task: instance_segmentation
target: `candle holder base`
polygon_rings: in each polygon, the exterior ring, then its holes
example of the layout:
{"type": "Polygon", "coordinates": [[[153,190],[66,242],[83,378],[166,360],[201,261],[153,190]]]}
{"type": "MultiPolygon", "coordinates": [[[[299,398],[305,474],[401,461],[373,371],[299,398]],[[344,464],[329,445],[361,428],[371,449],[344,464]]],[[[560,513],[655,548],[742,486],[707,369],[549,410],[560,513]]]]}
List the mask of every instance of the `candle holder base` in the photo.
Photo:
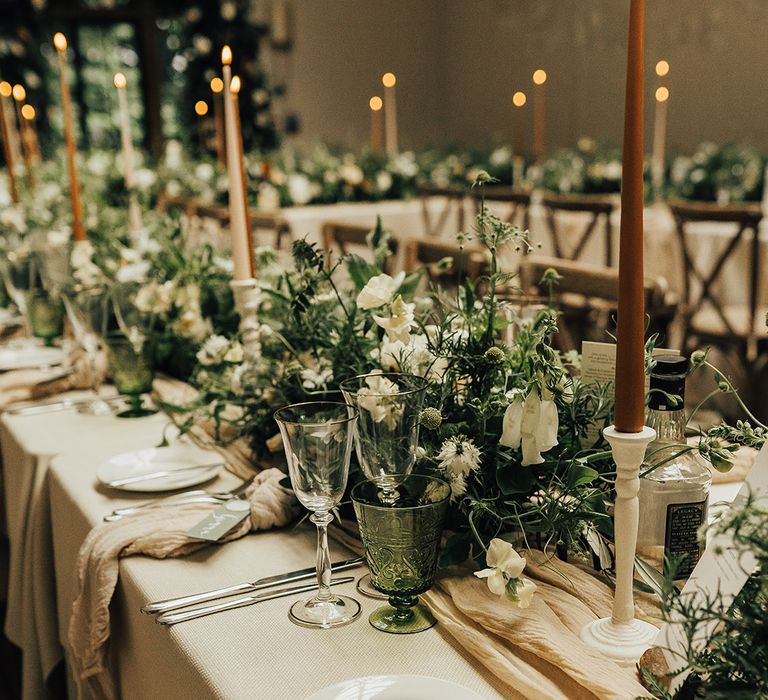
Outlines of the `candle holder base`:
{"type": "Polygon", "coordinates": [[[658,632],[657,628],[649,623],[637,619],[633,619],[625,623],[616,623],[610,618],[601,618],[582,628],[579,636],[584,643],[622,666],[634,666],[643,654],[653,643],[658,632]]]}
{"type": "Polygon", "coordinates": [[[240,317],[239,329],[246,359],[251,360],[258,352],[259,327],[258,310],[262,294],[255,278],[240,280],[232,280],[230,284],[233,294],[235,308],[240,317]]]}

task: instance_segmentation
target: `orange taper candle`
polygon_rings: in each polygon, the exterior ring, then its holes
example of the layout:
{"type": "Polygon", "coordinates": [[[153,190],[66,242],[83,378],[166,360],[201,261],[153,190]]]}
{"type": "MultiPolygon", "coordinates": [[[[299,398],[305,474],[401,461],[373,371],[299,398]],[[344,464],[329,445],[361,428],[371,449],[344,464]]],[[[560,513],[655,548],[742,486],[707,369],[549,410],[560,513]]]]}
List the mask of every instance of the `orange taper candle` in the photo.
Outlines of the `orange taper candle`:
{"type": "Polygon", "coordinates": [[[5,98],[11,95],[12,88],[9,83],[3,81],[0,85],[0,128],[2,131],[2,136],[4,153],[9,179],[9,187],[11,198],[13,203],[19,203],[19,195],[17,182],[15,172],[15,166],[13,149],[8,119],[14,115],[5,112],[5,98]]]}
{"type": "Polygon", "coordinates": [[[618,431],[630,433],[640,432],[644,424],[645,394],[644,349],[643,196],[644,131],[643,127],[644,55],[644,0],[630,0],[630,10],[626,82],[620,236],[619,282],[614,425],[618,431]]]}
{"type": "Polygon", "coordinates": [[[248,239],[249,263],[252,277],[255,277],[255,250],[253,228],[248,205],[248,193],[241,122],[239,108],[239,94],[241,87],[240,77],[236,75],[232,77],[230,84],[230,90],[232,95],[234,116],[238,150],[238,155],[244,202],[244,211],[246,231],[248,239]]]}
{"type": "Polygon", "coordinates": [[[74,241],[86,240],[86,235],[82,217],[82,211],[80,197],[79,182],[76,165],[76,152],[73,127],[71,101],[67,76],[67,69],[66,56],[67,42],[66,38],[60,31],[54,35],[53,43],[57,51],[59,65],[63,115],[68,168],[70,183],[70,191],[72,208],[74,241]]]}

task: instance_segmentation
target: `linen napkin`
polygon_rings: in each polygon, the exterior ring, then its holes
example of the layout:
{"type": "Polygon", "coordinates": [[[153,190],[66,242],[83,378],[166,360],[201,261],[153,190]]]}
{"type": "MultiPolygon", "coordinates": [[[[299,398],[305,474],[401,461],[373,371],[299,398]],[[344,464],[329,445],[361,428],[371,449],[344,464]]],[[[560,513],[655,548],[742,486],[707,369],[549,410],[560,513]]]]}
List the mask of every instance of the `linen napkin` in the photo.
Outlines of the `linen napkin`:
{"type": "MultiPolygon", "coordinates": [[[[527,562],[524,575],[536,583],[537,589],[530,609],[517,609],[489,591],[485,582],[472,575],[477,566],[466,565],[443,572],[433,588],[420,596],[439,622],[438,629],[449,635],[503,684],[506,698],[535,700],[624,700],[647,695],[635,668],[624,668],[597,652],[589,650],[578,637],[580,629],[593,620],[610,615],[613,599],[613,589],[597,577],[590,569],[552,558],[537,550],[521,551],[527,562]]],[[[342,527],[334,526],[328,531],[333,537],[354,551],[363,552],[355,524],[345,520],[342,527]]],[[[659,609],[653,597],[635,592],[636,616],[658,625],[659,609]]]]}
{"type": "MultiPolygon", "coordinates": [[[[86,357],[82,352],[76,352],[70,357],[71,372],[61,377],[57,370],[25,369],[13,370],[0,374],[0,412],[14,403],[40,399],[70,390],[87,388],[93,385],[90,366],[86,357]]],[[[97,362],[96,372],[103,378],[106,373],[106,359],[101,353],[97,362]]]]}
{"type": "MultiPolygon", "coordinates": [[[[116,697],[111,677],[107,669],[107,644],[110,634],[110,602],[117,584],[120,558],[140,554],[160,559],[183,556],[206,546],[210,543],[189,538],[184,533],[219,505],[215,504],[186,504],[151,508],[117,521],[100,523],[90,532],[80,549],[76,568],[77,594],[72,608],[67,637],[70,659],[81,697],[84,692],[102,698],[116,697]]],[[[252,530],[263,530],[287,525],[297,514],[299,507],[291,491],[279,485],[284,473],[276,469],[268,469],[258,474],[245,494],[251,505],[250,515],[219,541],[225,542],[240,538],[252,530]]]]}

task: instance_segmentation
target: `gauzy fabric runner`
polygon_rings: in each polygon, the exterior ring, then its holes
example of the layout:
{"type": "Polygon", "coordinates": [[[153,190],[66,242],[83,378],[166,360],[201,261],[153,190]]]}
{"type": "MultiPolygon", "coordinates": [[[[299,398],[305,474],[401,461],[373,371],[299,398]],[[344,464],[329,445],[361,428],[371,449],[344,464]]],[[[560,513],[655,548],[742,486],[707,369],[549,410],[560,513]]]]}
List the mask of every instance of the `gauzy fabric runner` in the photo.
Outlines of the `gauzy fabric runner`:
{"type": "MultiPolygon", "coordinates": [[[[89,534],[80,549],[77,565],[77,595],[73,604],[67,637],[71,663],[80,695],[108,698],[116,697],[107,665],[107,644],[110,633],[110,619],[109,606],[117,583],[120,558],[139,554],[159,558],[184,556],[210,543],[189,538],[184,533],[219,505],[215,504],[185,504],[150,508],[117,521],[99,524],[89,534]]],[[[298,505],[292,492],[278,484],[284,475],[278,469],[269,469],[258,474],[246,494],[251,506],[250,515],[219,541],[224,542],[239,538],[253,530],[263,530],[286,525],[297,515],[298,505]]]]}

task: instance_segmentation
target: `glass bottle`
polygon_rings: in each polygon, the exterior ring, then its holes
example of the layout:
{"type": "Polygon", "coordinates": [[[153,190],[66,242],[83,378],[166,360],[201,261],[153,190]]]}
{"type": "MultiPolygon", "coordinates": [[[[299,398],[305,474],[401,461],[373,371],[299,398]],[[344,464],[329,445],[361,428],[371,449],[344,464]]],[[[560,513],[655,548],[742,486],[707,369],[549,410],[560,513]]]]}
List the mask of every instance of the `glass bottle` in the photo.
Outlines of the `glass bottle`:
{"type": "Polygon", "coordinates": [[[698,537],[699,529],[707,520],[711,474],[708,467],[694,451],[679,455],[681,447],[686,445],[685,430],[686,420],[684,404],[685,392],[685,378],[689,362],[680,355],[666,355],[655,357],[656,364],[651,372],[649,401],[646,422],[657,434],[646,453],[646,463],[642,466],[639,492],[640,516],[637,551],[639,556],[662,571],[665,557],[680,559],[676,579],[687,579],[704,551],[698,537]]]}

